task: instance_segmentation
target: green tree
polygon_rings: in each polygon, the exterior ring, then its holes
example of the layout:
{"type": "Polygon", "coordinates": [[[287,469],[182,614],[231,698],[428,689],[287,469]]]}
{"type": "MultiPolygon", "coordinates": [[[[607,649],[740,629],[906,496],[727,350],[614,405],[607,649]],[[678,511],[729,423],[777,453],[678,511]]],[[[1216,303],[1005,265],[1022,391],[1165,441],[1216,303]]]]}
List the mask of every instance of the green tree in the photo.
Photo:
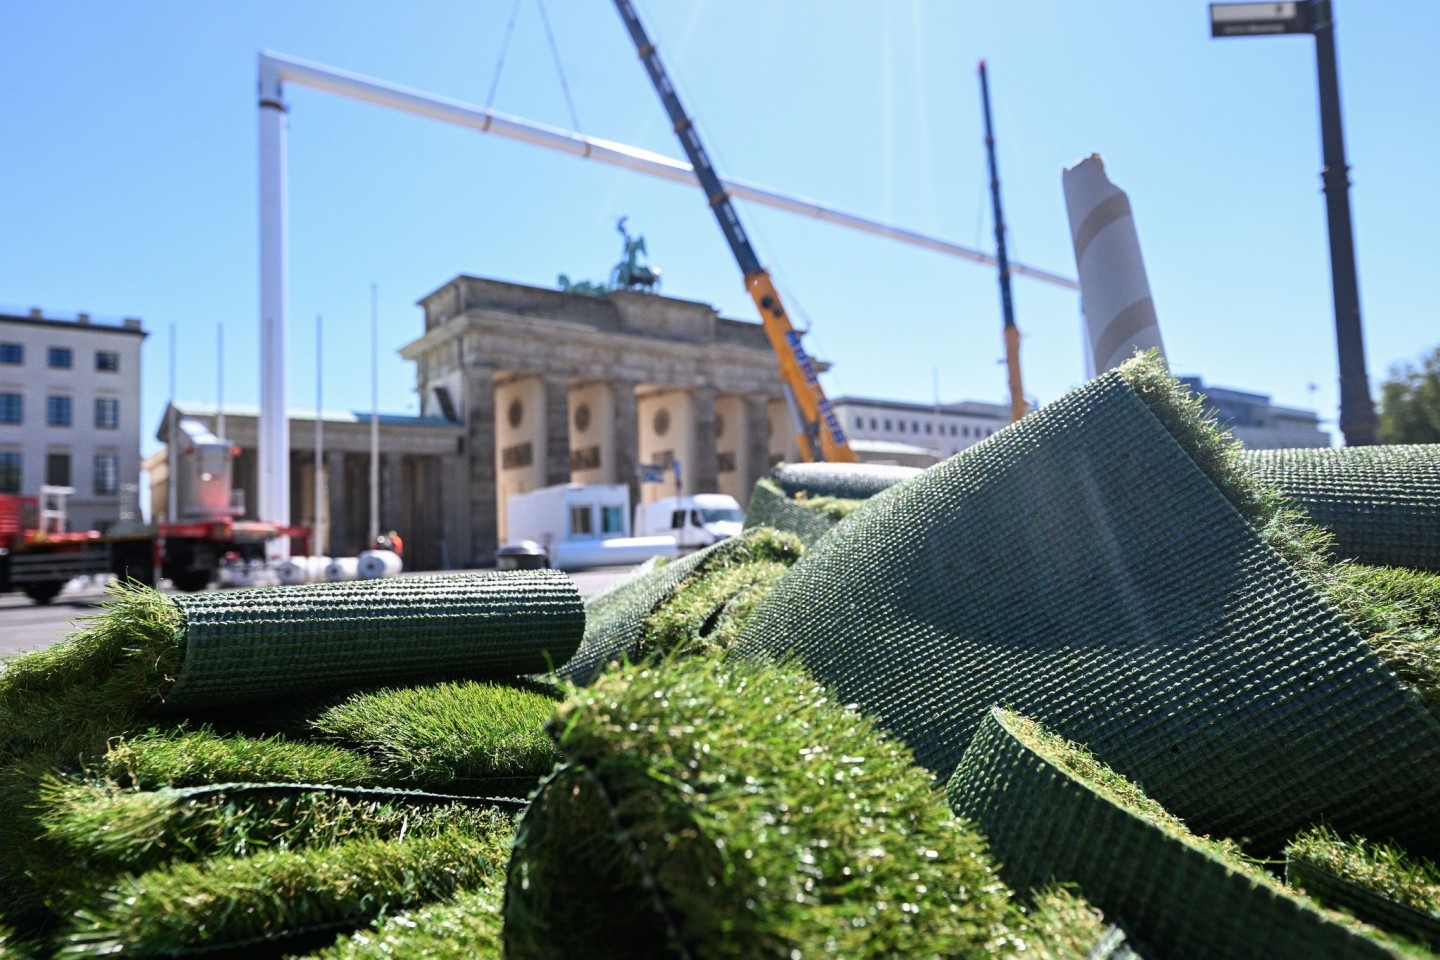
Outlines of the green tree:
{"type": "Polygon", "coordinates": [[[1419,367],[1408,364],[1394,366],[1382,387],[1377,438],[1383,443],[1440,443],[1440,347],[1436,347],[1422,361],[1419,367]]]}

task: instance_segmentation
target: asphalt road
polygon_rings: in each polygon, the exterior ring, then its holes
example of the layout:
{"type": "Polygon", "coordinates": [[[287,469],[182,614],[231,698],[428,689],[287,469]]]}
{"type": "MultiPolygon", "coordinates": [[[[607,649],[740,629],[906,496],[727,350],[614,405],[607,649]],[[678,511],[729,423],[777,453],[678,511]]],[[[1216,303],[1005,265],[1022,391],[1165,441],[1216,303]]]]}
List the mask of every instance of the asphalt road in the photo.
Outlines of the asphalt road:
{"type": "MultiPolygon", "coordinates": [[[[48,646],[75,631],[83,619],[96,613],[103,596],[103,584],[85,579],[72,581],[50,605],[37,606],[21,593],[0,594],[0,658],[48,646]]],[[[574,572],[571,576],[583,596],[589,596],[625,578],[633,568],[607,568],[574,572]]]]}

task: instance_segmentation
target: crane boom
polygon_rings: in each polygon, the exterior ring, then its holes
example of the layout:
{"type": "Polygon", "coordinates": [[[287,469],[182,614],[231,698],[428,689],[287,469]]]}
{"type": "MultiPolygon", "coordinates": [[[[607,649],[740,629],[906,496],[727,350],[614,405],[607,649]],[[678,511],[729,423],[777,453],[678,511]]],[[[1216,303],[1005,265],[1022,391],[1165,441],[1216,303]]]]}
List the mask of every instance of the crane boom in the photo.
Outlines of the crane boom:
{"type": "Polygon", "coordinates": [[[671,81],[630,0],[615,0],[616,7],[669,117],[711,209],[744,276],[746,288],[759,311],[768,340],[779,361],[783,381],[796,423],[801,456],[808,461],[856,462],[857,458],[849,444],[842,426],[819,383],[817,366],[802,346],[800,333],[793,326],[768,271],[762,266],[729,197],[704,148],[694,124],[686,114],[671,81]]]}
{"type": "Polygon", "coordinates": [[[981,59],[978,69],[980,81],[985,131],[985,143],[989,168],[996,243],[996,255],[1002,304],[1003,331],[1010,398],[1010,418],[1012,423],[1024,416],[1028,409],[1024,395],[1020,358],[1020,335],[1015,321],[1006,243],[1006,229],[1002,209],[998,168],[996,156],[986,64],[981,59]]]}

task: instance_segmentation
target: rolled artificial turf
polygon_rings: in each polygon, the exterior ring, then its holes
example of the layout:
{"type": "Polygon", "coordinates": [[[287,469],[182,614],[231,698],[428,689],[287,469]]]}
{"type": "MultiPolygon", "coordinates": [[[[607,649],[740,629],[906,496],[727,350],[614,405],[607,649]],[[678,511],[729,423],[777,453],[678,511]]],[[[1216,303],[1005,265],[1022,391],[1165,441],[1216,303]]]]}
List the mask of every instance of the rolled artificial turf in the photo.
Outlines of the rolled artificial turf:
{"type": "Polygon", "coordinates": [[[1341,558],[1372,564],[1440,571],[1440,443],[1332,448],[1308,448],[1245,451],[1245,466],[1263,479],[1274,484],[1317,523],[1334,535],[1334,551],[1341,558]]]}
{"type": "Polygon", "coordinates": [[[1139,359],[1105,375],[866,504],[805,555],[756,609],[735,648],[739,656],[798,657],[818,680],[874,716],[937,775],[948,776],[990,706],[1003,703],[1090,747],[1202,833],[1245,838],[1263,853],[1275,853],[1297,831],[1322,819],[1351,832],[1397,839],[1419,852],[1440,851],[1440,821],[1429,813],[1440,800],[1440,724],[1309,582],[1303,530],[1293,535],[1280,517],[1281,502],[1236,466],[1234,453],[1156,362],[1139,359]]]}
{"type": "Polygon", "coordinates": [[[493,881],[503,872],[511,831],[509,815],[496,815],[491,822],[471,828],[451,827],[431,836],[412,835],[390,840],[355,839],[322,848],[260,853],[246,858],[216,857],[197,863],[181,863],[136,876],[124,875],[91,906],[76,910],[58,938],[57,957],[85,957],[117,954],[183,956],[226,950],[237,951],[363,924],[384,913],[417,907],[493,881]]]}
{"type": "Polygon", "coordinates": [[[1286,847],[1286,881],[1329,907],[1340,908],[1371,924],[1421,943],[1433,950],[1440,946],[1440,869],[1431,861],[1414,859],[1402,851],[1383,844],[1373,844],[1361,838],[1344,838],[1321,826],[1301,834],[1286,847]]]}
{"type": "Polygon", "coordinates": [[[176,641],[184,650],[184,663],[163,698],[166,710],[180,710],[340,688],[446,677],[498,678],[545,672],[568,660],[578,646],[584,629],[584,612],[576,586],[564,573],[549,570],[406,578],[297,586],[281,589],[194,594],[175,598],[183,619],[176,641]]]}
{"type": "Polygon", "coordinates": [[[1198,839],[1136,789],[1085,753],[1023,718],[996,709],[988,712],[958,765],[947,790],[956,815],[975,823],[987,838],[1004,880],[1021,893],[1055,883],[1075,883],[1084,896],[1160,956],[1226,960],[1244,957],[1390,957],[1399,955],[1384,944],[1331,920],[1253,868],[1246,870],[1227,860],[1217,844],[1198,839]]]}
{"type": "Polygon", "coordinates": [[[869,498],[920,473],[918,468],[867,464],[802,463],[777,465],[768,476],[760,479],[752,492],[746,515],[745,528],[767,526],[796,535],[807,546],[814,544],[838,522],[869,498]]]}
{"type": "Polygon", "coordinates": [[[827,497],[850,500],[862,500],[867,499],[897,484],[913,478],[922,472],[920,468],[881,464],[839,463],[815,462],[811,463],[783,463],[773,467],[768,477],[786,496],[827,497]]]}
{"type": "Polygon", "coordinates": [[[576,654],[557,672],[560,679],[582,686],[593,682],[607,665],[627,660],[632,662],[669,652],[647,644],[647,620],[686,586],[719,571],[750,563],[769,561],[792,564],[804,547],[792,537],[764,528],[745,531],[643,574],[587,604],[584,637],[576,654]]]}
{"type": "Polygon", "coordinates": [[[712,659],[696,657],[656,667],[610,671],[566,702],[554,726],[566,762],[545,784],[521,819],[506,882],[505,954],[516,960],[539,957],[986,957],[1015,951],[1020,922],[975,830],[950,815],[942,796],[906,750],[796,669],[743,665],[730,669],[712,659]]]}

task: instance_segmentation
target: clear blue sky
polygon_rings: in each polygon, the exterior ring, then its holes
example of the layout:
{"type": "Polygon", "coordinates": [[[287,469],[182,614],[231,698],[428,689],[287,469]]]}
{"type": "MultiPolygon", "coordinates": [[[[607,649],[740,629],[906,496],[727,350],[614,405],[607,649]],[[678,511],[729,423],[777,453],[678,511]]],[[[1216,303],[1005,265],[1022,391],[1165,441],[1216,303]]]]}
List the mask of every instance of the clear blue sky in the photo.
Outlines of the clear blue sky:
{"type": "MultiPolygon", "coordinates": [[[[721,172],[988,250],[992,245],[976,63],[988,59],[1012,258],[1073,277],[1075,270],[1059,176],[1063,166],[1099,151],[1113,179],[1129,192],[1172,369],[1318,411],[1333,430],[1338,391],[1323,198],[1313,41],[1304,37],[1211,41],[1202,0],[1018,3],[827,0],[644,1],[638,6],[721,172]]],[[[195,3],[13,0],[0,7],[0,306],[142,318],[146,326],[144,448],[149,451],[166,397],[171,324],[177,331],[179,397],[215,399],[217,325],[224,324],[226,402],[254,403],[259,395],[256,52],[263,48],[480,105],[486,100],[513,0],[195,3]]],[[[290,87],[290,405],[311,406],[315,393],[314,317],[325,315],[325,406],[370,409],[370,284],[379,288],[381,410],[417,411],[413,371],[395,352],[423,328],[416,300],[462,272],[549,287],[559,273],[602,280],[619,254],[618,215],[645,238],[668,295],[714,303],[729,317],[755,318],[736,267],[698,191],[297,87],[290,87]]],[[[795,312],[813,323],[810,351],[834,362],[826,391],[910,400],[1006,400],[996,276],[980,266],[743,204],[739,212],[795,312]]],[[[1440,4],[1403,0],[1336,0],[1341,80],[1369,369],[1375,391],[1393,363],[1413,361],[1440,340],[1440,197],[1432,170],[1440,153],[1440,4]]],[[[583,133],[681,155],[610,0],[548,0],[546,5],[583,133]]],[[[1027,392],[1044,403],[1084,379],[1077,296],[1017,278],[1015,290],[1027,392]]],[[[494,108],[562,128],[571,123],[535,0],[522,0],[494,108]]]]}

